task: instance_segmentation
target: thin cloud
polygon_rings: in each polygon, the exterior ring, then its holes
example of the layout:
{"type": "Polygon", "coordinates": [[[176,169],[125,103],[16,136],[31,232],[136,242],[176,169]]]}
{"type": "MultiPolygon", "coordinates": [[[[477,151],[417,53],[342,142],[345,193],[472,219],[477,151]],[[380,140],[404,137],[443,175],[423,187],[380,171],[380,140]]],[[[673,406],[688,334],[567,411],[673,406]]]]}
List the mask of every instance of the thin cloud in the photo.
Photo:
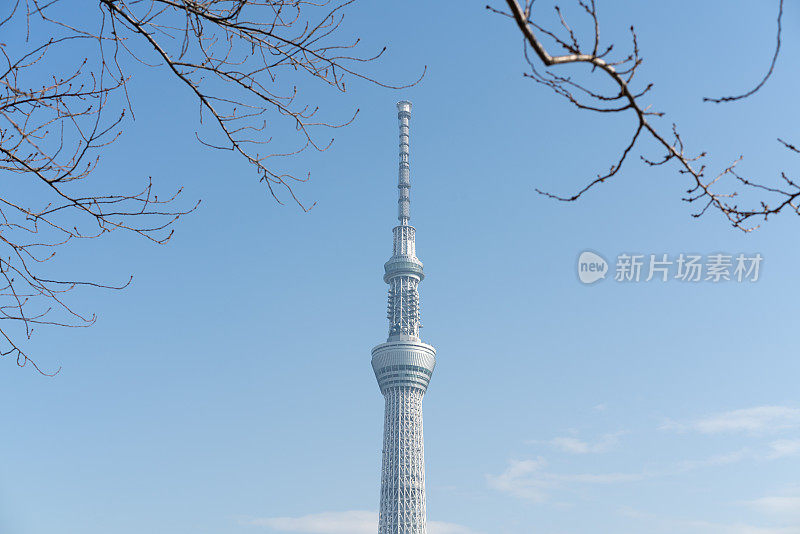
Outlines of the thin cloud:
{"type": "Polygon", "coordinates": [[[647,521],[648,530],[652,532],[681,532],[681,534],[800,534],[800,526],[765,526],[746,523],[724,523],[711,521],[682,519],[657,516],[630,508],[624,507],[619,510],[620,514],[626,517],[647,521]]]}
{"type": "MultiPolygon", "coordinates": [[[[258,518],[245,521],[243,523],[252,526],[265,527],[277,532],[311,534],[375,534],[378,524],[378,514],[370,511],[344,511],[342,512],[326,512],[296,517],[282,517],[258,518]]],[[[429,534],[480,534],[468,528],[454,523],[434,521],[429,521],[427,525],[429,534]]]]}
{"type": "Polygon", "coordinates": [[[796,439],[792,440],[788,439],[774,441],[769,444],[770,451],[767,455],[767,459],[776,459],[800,454],[800,439],[796,439]]]}
{"type": "Polygon", "coordinates": [[[727,453],[714,455],[704,459],[698,460],[690,460],[681,462],[677,464],[673,472],[678,473],[686,472],[708,467],[712,467],[737,463],[753,457],[753,454],[747,448],[727,453]]]}
{"type": "Polygon", "coordinates": [[[429,534],[479,534],[476,532],[463,526],[451,523],[434,521],[429,521],[427,524],[429,534]]]}
{"type": "Polygon", "coordinates": [[[595,442],[584,441],[573,437],[557,437],[547,441],[548,444],[561,451],[573,454],[583,454],[602,453],[607,452],[615,447],[619,442],[619,438],[622,432],[617,432],[604,435],[601,439],[595,442]]]}
{"type": "Polygon", "coordinates": [[[488,485],[492,488],[519,498],[539,503],[548,500],[548,490],[572,484],[610,484],[640,481],[652,475],[645,473],[587,473],[567,474],[553,473],[545,471],[547,463],[542,457],[532,460],[511,460],[506,470],[498,475],[486,475],[488,485]]]}
{"type": "Polygon", "coordinates": [[[707,521],[676,521],[673,523],[681,529],[681,532],[688,533],[709,534],[800,534],[800,527],[778,527],[764,526],[745,523],[734,523],[732,524],[707,521]]]}
{"type": "Polygon", "coordinates": [[[768,433],[800,427],[800,409],[783,406],[762,406],[723,412],[685,423],[670,421],[661,426],[662,430],[695,431],[706,434],[733,433],[737,432],[756,433],[768,433]]]}
{"type": "Polygon", "coordinates": [[[800,497],[794,496],[769,496],[746,502],[747,504],[765,514],[779,516],[788,516],[800,518],[800,497]]]}
{"type": "Polygon", "coordinates": [[[498,475],[485,475],[489,487],[516,497],[538,503],[547,501],[549,492],[554,489],[568,487],[572,485],[597,485],[629,483],[656,478],[677,475],[700,469],[731,464],[753,457],[752,453],[747,449],[711,456],[703,459],[684,461],[656,469],[627,472],[591,473],[553,473],[546,470],[548,464],[544,458],[540,457],[530,460],[511,460],[505,471],[498,475]]]}
{"type": "Polygon", "coordinates": [[[509,467],[499,475],[487,475],[487,481],[490,487],[513,496],[535,502],[541,502],[546,500],[546,489],[550,486],[541,477],[541,471],[547,465],[545,460],[540,457],[534,460],[513,460],[509,462],[509,467]]]}
{"type": "Polygon", "coordinates": [[[308,534],[373,534],[377,528],[378,518],[377,513],[366,511],[347,511],[343,512],[326,512],[297,517],[281,517],[261,518],[245,521],[249,525],[266,527],[281,532],[292,532],[308,534]]]}
{"type": "Polygon", "coordinates": [[[643,472],[641,473],[596,473],[568,474],[551,474],[547,476],[553,481],[569,483],[573,482],[577,483],[596,484],[609,484],[641,481],[654,475],[643,472]]]}

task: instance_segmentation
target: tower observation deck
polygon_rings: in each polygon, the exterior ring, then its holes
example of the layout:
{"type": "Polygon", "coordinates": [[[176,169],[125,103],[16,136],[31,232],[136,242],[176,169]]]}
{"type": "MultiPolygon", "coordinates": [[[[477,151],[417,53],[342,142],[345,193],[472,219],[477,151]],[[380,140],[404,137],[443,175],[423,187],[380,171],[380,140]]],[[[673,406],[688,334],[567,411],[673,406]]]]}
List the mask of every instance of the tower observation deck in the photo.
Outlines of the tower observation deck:
{"type": "Polygon", "coordinates": [[[372,349],[372,364],[381,392],[385,398],[385,412],[378,534],[426,534],[425,470],[423,436],[422,401],[435,366],[435,348],[421,341],[420,332],[421,324],[418,286],[424,277],[422,263],[416,256],[414,227],[410,225],[410,135],[411,102],[402,101],[397,104],[400,131],[399,142],[398,213],[399,225],[393,229],[393,254],[385,264],[384,281],[389,285],[387,315],[389,322],[388,340],[372,349]]]}

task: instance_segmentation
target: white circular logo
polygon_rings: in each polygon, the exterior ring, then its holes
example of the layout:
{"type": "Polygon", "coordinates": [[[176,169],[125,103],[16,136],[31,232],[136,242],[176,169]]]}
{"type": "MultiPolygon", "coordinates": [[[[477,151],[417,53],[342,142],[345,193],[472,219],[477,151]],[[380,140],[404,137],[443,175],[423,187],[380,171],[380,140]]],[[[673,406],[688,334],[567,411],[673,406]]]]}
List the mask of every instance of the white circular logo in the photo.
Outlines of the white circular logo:
{"type": "Polygon", "coordinates": [[[608,265],[605,259],[593,252],[589,251],[583,251],[578,258],[578,276],[581,282],[585,284],[591,284],[596,282],[601,279],[604,279],[608,270],[608,265]]]}

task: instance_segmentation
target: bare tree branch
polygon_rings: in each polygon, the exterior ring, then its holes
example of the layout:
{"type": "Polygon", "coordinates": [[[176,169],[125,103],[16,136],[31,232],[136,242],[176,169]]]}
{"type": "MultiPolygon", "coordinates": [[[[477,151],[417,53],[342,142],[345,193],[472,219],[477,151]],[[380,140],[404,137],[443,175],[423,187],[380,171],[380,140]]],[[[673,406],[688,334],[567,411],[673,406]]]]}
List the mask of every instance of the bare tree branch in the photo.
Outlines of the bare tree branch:
{"type": "Polygon", "coordinates": [[[753,95],[763,87],[772,75],[780,53],[782,36],[782,23],[784,4],[784,0],[779,0],[779,9],[777,19],[777,32],[775,50],[767,73],[755,87],[746,93],[735,96],[729,96],[714,98],[704,97],[702,101],[717,103],[730,102],[743,99],[753,95]]]}
{"type": "Polygon", "coordinates": [[[340,37],[345,12],[354,0],[333,3],[302,0],[95,0],[96,18],[88,17],[85,9],[75,16],[74,3],[62,0],[20,0],[0,12],[0,31],[5,32],[0,48],[0,170],[7,186],[0,190],[0,356],[15,356],[20,367],[29,363],[46,375],[27,355],[20,341],[29,339],[37,326],[87,327],[97,318],[77,312],[66,296],[76,287],[125,288],[130,282],[115,285],[53,276],[56,251],[76,241],[99,238],[119,229],[131,232],[159,245],[170,241],[174,223],[197,208],[197,204],[179,208],[181,190],[160,199],[150,179],[132,192],[113,191],[96,171],[103,152],[120,137],[132,112],[131,79],[137,69],[158,69],[198,104],[201,129],[193,133],[203,145],[233,153],[246,161],[277,202],[289,198],[304,210],[309,210],[294,191],[294,184],[308,180],[309,174],[295,175],[280,168],[278,161],[311,148],[324,152],[333,140],[319,133],[351,124],[358,110],[340,123],[321,119],[319,107],[301,96],[304,86],[314,84],[343,93],[350,78],[386,87],[402,87],[379,82],[359,69],[381,56],[386,48],[365,56],[356,52],[360,40],[340,37]],[[279,145],[271,151],[264,148],[274,141],[279,145]]]}
{"type": "MultiPolygon", "coordinates": [[[[642,99],[654,86],[649,82],[640,89],[633,89],[634,78],[642,61],[636,32],[631,25],[631,53],[615,60],[609,59],[613,44],[603,49],[600,43],[600,26],[595,1],[576,0],[583,13],[587,15],[594,30],[588,48],[581,44],[580,38],[568,23],[560,6],[555,8],[564,36],[538,23],[539,17],[534,15],[534,0],[528,0],[522,5],[516,0],[506,0],[509,12],[486,6],[492,12],[513,19],[523,37],[525,54],[530,70],[525,76],[547,87],[579,109],[607,114],[628,112],[635,117],[631,138],[607,172],[600,173],[574,194],[564,196],[537,190],[541,194],[562,201],[575,202],[591,189],[617,175],[644,133],[666,151],[658,161],[640,157],[649,166],[659,166],[674,162],[677,166],[679,174],[690,177],[690,185],[683,200],[701,206],[692,216],[699,217],[706,213],[710,208],[724,215],[732,226],[746,232],[759,228],[755,222],[786,210],[800,214],[800,187],[783,173],[784,188],[765,186],[738,174],[735,169],[739,159],[712,178],[706,177],[706,167],[698,162],[707,156],[705,152],[692,156],[687,154],[683,141],[674,123],[670,136],[660,132],[650,120],[655,117],[662,117],[664,113],[653,111],[642,103],[642,99]],[[556,74],[553,68],[564,68],[569,65],[590,67],[589,74],[599,73],[616,88],[616,92],[607,94],[576,81],[571,77],[556,74]],[[736,202],[739,191],[719,192],[716,187],[724,177],[731,177],[735,182],[752,190],[769,193],[774,200],[760,200],[757,207],[742,207],[736,202]],[[550,53],[539,35],[567,53],[557,55],[550,53]],[[547,69],[541,73],[538,68],[541,64],[547,69]]],[[[797,151],[793,146],[781,141],[790,150],[797,151]]]]}

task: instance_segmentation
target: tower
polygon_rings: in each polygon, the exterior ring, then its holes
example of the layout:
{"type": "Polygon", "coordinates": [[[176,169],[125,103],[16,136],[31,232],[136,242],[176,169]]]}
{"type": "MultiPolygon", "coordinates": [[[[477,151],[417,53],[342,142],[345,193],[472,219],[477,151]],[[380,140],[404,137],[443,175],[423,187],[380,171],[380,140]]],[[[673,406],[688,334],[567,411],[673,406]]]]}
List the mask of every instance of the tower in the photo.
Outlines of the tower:
{"type": "Polygon", "coordinates": [[[393,255],[385,264],[384,281],[389,285],[388,300],[389,335],[387,342],[378,345],[372,349],[372,364],[381,392],[385,398],[385,410],[379,521],[379,534],[426,534],[425,472],[423,436],[422,401],[435,366],[435,348],[421,341],[420,334],[421,325],[418,286],[424,277],[422,264],[415,254],[415,228],[409,225],[410,208],[409,124],[411,116],[411,102],[402,101],[397,104],[400,127],[398,197],[398,217],[400,224],[393,229],[393,255]]]}

